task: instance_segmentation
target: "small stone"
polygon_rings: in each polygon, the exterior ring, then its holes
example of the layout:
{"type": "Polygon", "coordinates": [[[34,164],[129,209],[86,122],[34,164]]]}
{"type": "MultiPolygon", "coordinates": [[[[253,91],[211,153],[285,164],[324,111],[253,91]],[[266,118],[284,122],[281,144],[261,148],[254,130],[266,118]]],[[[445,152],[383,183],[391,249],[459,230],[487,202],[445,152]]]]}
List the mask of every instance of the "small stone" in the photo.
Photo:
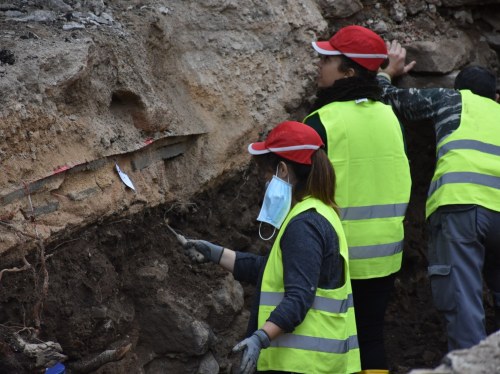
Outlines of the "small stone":
{"type": "Polygon", "coordinates": [[[16,20],[24,22],[32,21],[37,22],[51,22],[56,20],[56,16],[55,12],[51,11],[41,10],[37,10],[25,17],[16,19],[16,20]]]}
{"type": "Polygon", "coordinates": [[[75,22],[69,22],[71,23],[64,24],[62,28],[64,29],[62,30],[68,31],[78,29],[84,29],[85,27],[83,24],[75,22]]]}
{"type": "Polygon", "coordinates": [[[383,21],[381,20],[377,22],[372,26],[373,31],[380,34],[386,33],[388,31],[388,27],[386,23],[383,21]]]}
{"type": "Polygon", "coordinates": [[[454,17],[461,25],[465,25],[466,23],[471,24],[473,23],[473,18],[471,13],[464,10],[460,11],[455,12],[454,17]]]}
{"type": "Polygon", "coordinates": [[[13,4],[0,4],[0,11],[17,10],[19,9],[19,7],[13,4]]]}
{"type": "Polygon", "coordinates": [[[166,15],[170,13],[170,9],[166,7],[162,6],[161,5],[158,9],[158,11],[162,14],[166,15]]]}
{"type": "Polygon", "coordinates": [[[398,23],[400,23],[404,21],[406,17],[406,10],[404,6],[400,3],[399,2],[395,2],[390,10],[390,15],[393,20],[398,23]]]}
{"type": "Polygon", "coordinates": [[[7,18],[13,18],[20,17],[24,16],[24,13],[20,11],[16,10],[9,10],[4,13],[7,18]]]}
{"type": "Polygon", "coordinates": [[[99,16],[101,17],[107,21],[109,22],[107,23],[112,23],[114,22],[114,18],[109,14],[104,12],[99,16]]]}

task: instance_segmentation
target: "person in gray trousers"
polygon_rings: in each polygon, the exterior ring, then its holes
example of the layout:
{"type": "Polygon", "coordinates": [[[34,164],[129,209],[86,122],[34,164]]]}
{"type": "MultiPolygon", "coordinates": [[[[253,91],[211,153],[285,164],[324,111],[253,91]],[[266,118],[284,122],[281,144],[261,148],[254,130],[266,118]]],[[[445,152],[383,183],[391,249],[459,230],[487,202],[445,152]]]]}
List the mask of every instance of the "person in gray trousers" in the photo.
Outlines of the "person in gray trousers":
{"type": "Polygon", "coordinates": [[[429,257],[428,272],[435,306],[444,316],[447,328],[449,350],[467,348],[477,344],[486,337],[483,297],[483,277],[493,297],[497,326],[500,327],[500,107],[496,90],[496,76],[492,71],[478,66],[467,67],[458,74],[455,81],[455,89],[436,88],[424,89],[400,89],[391,85],[391,79],[407,72],[415,65],[414,61],[406,65],[406,52],[396,40],[387,44],[389,52],[389,65],[380,71],[377,78],[383,89],[383,101],[392,105],[397,116],[403,121],[416,121],[429,120],[433,123],[436,135],[436,168],[429,189],[426,205],[426,214],[429,231],[429,257]]]}

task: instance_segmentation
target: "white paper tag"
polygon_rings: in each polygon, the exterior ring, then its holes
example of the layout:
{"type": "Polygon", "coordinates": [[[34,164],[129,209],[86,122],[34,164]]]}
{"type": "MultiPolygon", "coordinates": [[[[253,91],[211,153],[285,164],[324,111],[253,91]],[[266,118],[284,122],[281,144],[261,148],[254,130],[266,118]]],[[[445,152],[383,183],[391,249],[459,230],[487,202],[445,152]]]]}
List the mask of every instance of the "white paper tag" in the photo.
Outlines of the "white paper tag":
{"type": "Polygon", "coordinates": [[[126,173],[122,172],[118,164],[115,164],[117,172],[118,172],[120,178],[124,184],[135,191],[135,188],[132,182],[126,173]]]}
{"type": "Polygon", "coordinates": [[[366,102],[369,100],[366,98],[359,98],[361,99],[357,99],[356,98],[355,103],[358,104],[362,102],[366,102]]]}

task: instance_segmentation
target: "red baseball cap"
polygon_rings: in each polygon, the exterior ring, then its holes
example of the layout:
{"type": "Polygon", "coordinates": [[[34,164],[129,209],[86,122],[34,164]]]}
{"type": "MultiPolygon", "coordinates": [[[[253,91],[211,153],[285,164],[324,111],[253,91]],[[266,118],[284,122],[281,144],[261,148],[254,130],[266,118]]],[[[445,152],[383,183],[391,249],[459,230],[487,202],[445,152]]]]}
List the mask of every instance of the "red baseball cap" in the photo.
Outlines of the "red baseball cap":
{"type": "Polygon", "coordinates": [[[312,162],[311,157],[319,148],[325,146],[317,132],[311,127],[302,123],[293,121],[286,121],[277,125],[268,135],[265,141],[261,142],[251,143],[248,147],[249,153],[253,155],[260,155],[272,152],[286,159],[302,164],[311,165],[312,162]]]}
{"type": "Polygon", "coordinates": [[[352,25],[342,28],[337,32],[327,41],[320,41],[312,42],[313,48],[319,53],[323,55],[344,55],[369,70],[373,71],[377,71],[380,66],[387,57],[387,48],[385,43],[381,37],[373,31],[361,26],[352,25]]]}

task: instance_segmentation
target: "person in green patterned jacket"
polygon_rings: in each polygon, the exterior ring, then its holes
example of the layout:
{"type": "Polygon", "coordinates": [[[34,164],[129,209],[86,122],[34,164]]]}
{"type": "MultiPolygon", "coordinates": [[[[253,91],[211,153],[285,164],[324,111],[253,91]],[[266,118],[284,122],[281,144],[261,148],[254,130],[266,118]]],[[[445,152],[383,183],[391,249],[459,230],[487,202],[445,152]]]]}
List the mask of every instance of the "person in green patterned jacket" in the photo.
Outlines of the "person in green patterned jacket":
{"type": "Polygon", "coordinates": [[[428,273],[435,307],[443,314],[446,323],[449,350],[468,348],[478,343],[486,337],[483,297],[483,277],[493,297],[497,327],[500,327],[500,109],[496,88],[496,75],[491,71],[481,66],[468,66],[456,76],[454,88],[401,89],[391,85],[391,79],[407,72],[413,68],[415,61],[405,64],[406,50],[396,41],[387,44],[390,63],[379,74],[378,80],[383,89],[383,99],[392,105],[399,118],[408,121],[431,120],[436,134],[436,167],[429,188],[426,206],[426,215],[429,231],[428,273]]]}

